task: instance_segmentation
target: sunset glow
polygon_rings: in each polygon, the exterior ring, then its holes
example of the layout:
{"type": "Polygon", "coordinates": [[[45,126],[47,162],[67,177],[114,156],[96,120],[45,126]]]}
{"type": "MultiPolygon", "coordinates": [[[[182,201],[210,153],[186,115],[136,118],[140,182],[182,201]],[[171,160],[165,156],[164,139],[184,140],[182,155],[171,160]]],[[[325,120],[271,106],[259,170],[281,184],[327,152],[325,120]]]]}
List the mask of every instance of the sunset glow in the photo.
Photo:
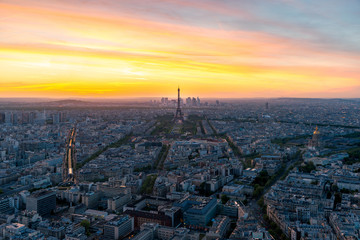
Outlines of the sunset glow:
{"type": "Polygon", "coordinates": [[[311,6],[305,1],[237,1],[213,1],[207,0],[191,1],[161,0],[157,1],[129,0],[114,1],[76,0],[0,0],[0,97],[86,97],[109,98],[172,96],[176,94],[177,85],[181,85],[184,96],[193,95],[204,97],[360,97],[360,32],[359,28],[360,2],[351,0],[343,7],[341,1],[316,1],[317,7],[311,6]]]}

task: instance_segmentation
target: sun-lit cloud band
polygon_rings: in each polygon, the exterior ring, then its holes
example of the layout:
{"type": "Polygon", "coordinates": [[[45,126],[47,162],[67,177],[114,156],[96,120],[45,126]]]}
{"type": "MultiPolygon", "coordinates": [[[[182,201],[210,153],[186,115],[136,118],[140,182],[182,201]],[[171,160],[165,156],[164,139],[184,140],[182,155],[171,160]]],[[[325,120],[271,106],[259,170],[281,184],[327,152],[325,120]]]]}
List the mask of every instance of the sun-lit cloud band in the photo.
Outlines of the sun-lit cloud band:
{"type": "Polygon", "coordinates": [[[226,1],[208,0],[123,0],[119,1],[109,0],[0,0],[0,97],[105,97],[112,98],[175,95],[177,86],[181,85],[184,95],[197,95],[203,97],[360,97],[360,31],[359,24],[360,2],[350,0],[346,2],[322,0],[312,2],[284,0],[271,1],[237,0],[226,1]]]}

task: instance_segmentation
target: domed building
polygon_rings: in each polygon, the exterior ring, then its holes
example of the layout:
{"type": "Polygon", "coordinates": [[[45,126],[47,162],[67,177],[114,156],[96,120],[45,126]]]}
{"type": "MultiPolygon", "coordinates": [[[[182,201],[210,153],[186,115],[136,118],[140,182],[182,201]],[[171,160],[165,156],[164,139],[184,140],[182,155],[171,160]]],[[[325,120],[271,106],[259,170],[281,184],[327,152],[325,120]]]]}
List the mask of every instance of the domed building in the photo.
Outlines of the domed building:
{"type": "Polygon", "coordinates": [[[317,125],[316,128],[314,132],[313,133],[312,139],[309,140],[309,148],[313,148],[314,149],[320,147],[321,143],[320,145],[320,137],[321,139],[320,130],[319,132],[317,125]]]}

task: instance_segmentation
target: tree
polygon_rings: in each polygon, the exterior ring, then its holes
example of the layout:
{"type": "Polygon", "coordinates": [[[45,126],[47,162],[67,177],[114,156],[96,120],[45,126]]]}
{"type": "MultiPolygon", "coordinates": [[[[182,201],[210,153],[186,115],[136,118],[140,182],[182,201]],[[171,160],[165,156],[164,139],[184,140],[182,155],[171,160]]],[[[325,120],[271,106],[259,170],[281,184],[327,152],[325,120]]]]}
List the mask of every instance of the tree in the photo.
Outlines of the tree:
{"type": "Polygon", "coordinates": [[[265,206],[264,205],[264,197],[261,197],[257,202],[257,204],[261,207],[265,206]]]}
{"type": "Polygon", "coordinates": [[[338,187],[336,184],[334,184],[331,186],[331,190],[337,192],[339,188],[338,187]]]}
{"type": "Polygon", "coordinates": [[[155,183],[157,176],[158,175],[148,175],[144,181],[141,187],[140,192],[140,193],[145,194],[143,193],[150,194],[151,194],[153,190],[153,187],[155,183]]]}
{"type": "Polygon", "coordinates": [[[269,176],[267,171],[264,170],[260,172],[258,176],[254,179],[253,184],[256,185],[265,186],[267,182],[270,178],[270,176],[269,176]]]}
{"type": "Polygon", "coordinates": [[[230,198],[226,195],[225,194],[221,196],[221,198],[222,204],[226,204],[230,198]]]}
{"type": "Polygon", "coordinates": [[[305,165],[304,166],[300,166],[299,169],[299,171],[306,173],[310,173],[311,171],[316,169],[316,167],[312,161],[305,163],[305,165]]]}
{"type": "Polygon", "coordinates": [[[330,199],[332,195],[331,192],[327,192],[327,197],[325,198],[330,199]]]}
{"type": "Polygon", "coordinates": [[[264,187],[260,186],[257,184],[256,184],[254,188],[253,196],[256,197],[258,197],[263,193],[264,187]]]}
{"type": "Polygon", "coordinates": [[[336,192],[334,196],[335,196],[334,203],[334,210],[336,208],[337,204],[341,203],[342,199],[341,193],[337,192],[336,192]]]}
{"type": "Polygon", "coordinates": [[[318,183],[318,180],[315,180],[311,181],[311,184],[314,185],[318,185],[319,181],[318,183]]]}
{"type": "Polygon", "coordinates": [[[85,228],[86,235],[90,236],[88,235],[90,235],[90,230],[89,232],[90,226],[90,222],[87,220],[82,220],[80,224],[82,226],[85,228]]]}

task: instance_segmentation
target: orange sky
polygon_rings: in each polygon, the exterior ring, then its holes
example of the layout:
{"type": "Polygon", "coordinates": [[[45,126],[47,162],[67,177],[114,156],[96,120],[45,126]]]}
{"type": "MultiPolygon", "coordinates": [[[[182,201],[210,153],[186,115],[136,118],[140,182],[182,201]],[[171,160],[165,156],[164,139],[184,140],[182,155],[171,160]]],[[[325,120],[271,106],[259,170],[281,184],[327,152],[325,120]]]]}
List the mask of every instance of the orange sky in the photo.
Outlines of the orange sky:
{"type": "MultiPolygon", "coordinates": [[[[131,5],[113,6],[111,1],[102,1],[103,5],[90,0],[87,4],[83,1],[7,0],[0,0],[0,97],[51,97],[58,98],[81,97],[118,98],[152,96],[175,96],[178,84],[182,89],[183,96],[220,97],[359,97],[360,87],[360,54],[356,51],[349,51],[330,46],[323,47],[324,43],[305,40],[301,38],[289,37],[277,33],[261,29],[268,27],[264,22],[254,15],[243,14],[244,21],[253,21],[253,28],[226,26],[227,18],[236,20],[236,11],[228,6],[215,6],[216,2],[199,1],[197,5],[185,1],[180,4],[175,1],[157,1],[158,7],[147,15],[143,9],[135,8],[131,5]],[[167,4],[178,4],[180,9],[172,8],[167,4]],[[184,3],[188,3],[192,8],[191,13],[188,8],[184,3]],[[213,21],[211,13],[219,17],[213,21]]],[[[298,32],[314,38],[313,28],[296,28],[298,32]]],[[[273,27],[293,28],[272,20],[273,27]]]]}

